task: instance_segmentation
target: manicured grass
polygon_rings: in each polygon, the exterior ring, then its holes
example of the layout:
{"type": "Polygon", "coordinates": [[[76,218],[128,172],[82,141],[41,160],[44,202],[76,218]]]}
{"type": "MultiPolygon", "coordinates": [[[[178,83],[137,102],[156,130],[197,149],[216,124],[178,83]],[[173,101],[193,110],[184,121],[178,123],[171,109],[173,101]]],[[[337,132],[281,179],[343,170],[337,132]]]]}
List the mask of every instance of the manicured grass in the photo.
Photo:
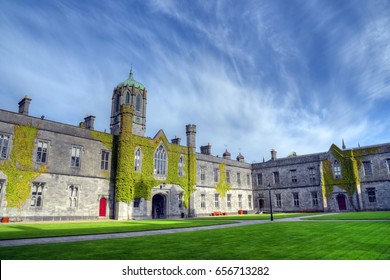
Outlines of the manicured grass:
{"type": "MultiPolygon", "coordinates": [[[[217,220],[270,220],[270,214],[246,214],[244,215],[237,215],[217,216],[209,216],[211,217],[197,218],[200,220],[210,219],[217,220]]],[[[272,215],[274,219],[280,219],[298,217],[308,216],[322,214],[324,213],[276,213],[272,215]]]]}
{"type": "Polygon", "coordinates": [[[350,260],[361,259],[366,260],[375,259],[390,260],[390,222],[371,222],[367,221],[351,222],[308,222],[278,222],[203,231],[140,237],[81,242],[52,244],[9,247],[2,247],[0,251],[0,259],[4,260],[9,259],[84,259],[93,260],[104,259],[137,260],[148,259],[187,260],[191,259],[208,260],[236,259],[295,260],[339,260],[346,259],[350,260]]]}
{"type": "Polygon", "coordinates": [[[127,232],[163,229],[181,228],[190,227],[195,227],[230,223],[227,221],[203,220],[144,220],[140,221],[104,221],[82,222],[75,222],[47,223],[37,224],[33,223],[21,224],[0,224],[0,240],[9,239],[42,237],[63,236],[75,235],[94,234],[108,233],[127,232]]]}
{"type": "Polygon", "coordinates": [[[377,212],[351,212],[341,213],[333,215],[329,215],[317,217],[311,217],[306,219],[313,220],[390,220],[390,211],[379,211],[377,212]]]}

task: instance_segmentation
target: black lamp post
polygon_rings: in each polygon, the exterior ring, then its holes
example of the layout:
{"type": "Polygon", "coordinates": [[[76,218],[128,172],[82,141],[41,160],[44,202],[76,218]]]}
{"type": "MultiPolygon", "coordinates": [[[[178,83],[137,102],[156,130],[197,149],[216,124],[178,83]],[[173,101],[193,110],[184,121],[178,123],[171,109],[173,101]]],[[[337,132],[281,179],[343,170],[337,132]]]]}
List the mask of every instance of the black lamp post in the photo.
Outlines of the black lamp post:
{"type": "Polygon", "coordinates": [[[269,183],[268,185],[269,196],[270,212],[270,221],[273,221],[273,215],[272,206],[271,191],[271,187],[269,183]]]}

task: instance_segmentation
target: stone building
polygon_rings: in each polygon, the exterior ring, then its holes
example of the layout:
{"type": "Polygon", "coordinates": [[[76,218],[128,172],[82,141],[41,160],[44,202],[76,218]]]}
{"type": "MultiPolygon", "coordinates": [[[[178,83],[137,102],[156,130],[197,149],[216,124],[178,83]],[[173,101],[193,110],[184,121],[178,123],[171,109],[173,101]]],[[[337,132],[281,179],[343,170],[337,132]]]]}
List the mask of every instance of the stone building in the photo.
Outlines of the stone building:
{"type": "Polygon", "coordinates": [[[124,219],[177,218],[192,216],[205,216],[215,213],[223,214],[258,213],[270,210],[270,200],[275,212],[390,210],[390,144],[386,144],[342,150],[333,144],[327,152],[308,155],[277,158],[276,150],[271,150],[271,160],[252,164],[246,163],[243,155],[239,154],[235,158],[227,151],[220,157],[211,154],[211,144],[200,146],[200,152],[196,152],[196,126],[192,124],[186,126],[186,144],[182,145],[180,137],[168,140],[163,130],[158,131],[154,137],[145,137],[147,93],[145,86],[135,80],[131,70],[128,78],[113,89],[110,124],[111,134],[94,130],[94,116],[88,116],[77,126],[60,123],[29,115],[30,98],[26,96],[19,103],[18,113],[0,109],[0,217],[8,217],[12,220],[62,220],[108,218],[124,219]]]}

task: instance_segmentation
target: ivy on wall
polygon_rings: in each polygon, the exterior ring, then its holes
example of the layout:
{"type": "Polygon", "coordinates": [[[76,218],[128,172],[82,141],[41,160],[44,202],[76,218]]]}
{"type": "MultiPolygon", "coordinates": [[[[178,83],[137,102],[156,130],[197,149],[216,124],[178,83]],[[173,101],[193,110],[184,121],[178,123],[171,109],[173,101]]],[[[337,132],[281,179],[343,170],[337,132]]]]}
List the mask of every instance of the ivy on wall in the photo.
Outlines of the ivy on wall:
{"type": "Polygon", "coordinates": [[[151,190],[158,185],[163,184],[173,184],[180,185],[184,191],[184,205],[188,207],[189,198],[191,193],[194,192],[196,181],[196,159],[194,149],[174,144],[170,144],[162,132],[160,131],[154,139],[137,136],[132,134],[132,123],[134,111],[133,107],[129,105],[121,105],[121,126],[118,145],[116,185],[116,201],[128,203],[136,197],[151,200],[151,190]],[[167,175],[162,178],[156,178],[154,174],[154,152],[161,143],[166,148],[168,160],[167,165],[167,175]],[[134,160],[135,152],[138,147],[141,149],[141,171],[135,171],[134,160]],[[184,156],[184,172],[183,176],[179,176],[178,171],[178,164],[181,156],[184,156]]]}
{"type": "Polygon", "coordinates": [[[215,184],[216,191],[222,196],[220,197],[225,197],[227,192],[231,189],[231,184],[227,183],[226,178],[226,165],[224,164],[220,164],[219,166],[220,174],[220,178],[219,182],[215,184]]]}
{"type": "Polygon", "coordinates": [[[91,130],[90,132],[93,139],[101,142],[105,148],[109,151],[111,151],[111,174],[106,170],[101,170],[100,172],[103,177],[110,178],[112,182],[114,180],[115,168],[116,164],[114,164],[116,160],[116,148],[115,144],[114,137],[113,135],[105,132],[95,131],[96,130],[91,130]]]}
{"type": "Polygon", "coordinates": [[[333,155],[340,164],[341,170],[341,178],[335,178],[334,175],[332,162],[326,159],[323,163],[323,167],[322,190],[325,195],[327,199],[331,199],[335,184],[342,189],[346,191],[350,203],[355,210],[358,210],[353,201],[353,196],[357,190],[357,189],[360,184],[359,170],[362,166],[362,160],[364,156],[372,154],[378,153],[379,148],[373,148],[354,150],[343,150],[339,149],[336,145],[332,145],[330,150],[333,155]]]}
{"type": "Polygon", "coordinates": [[[14,130],[13,147],[9,159],[5,160],[0,166],[0,170],[7,176],[7,189],[6,194],[7,206],[11,208],[17,207],[20,211],[30,196],[31,183],[42,173],[47,171],[47,167],[42,164],[34,168],[33,154],[34,148],[34,143],[37,133],[37,128],[30,126],[15,125],[14,130]]]}

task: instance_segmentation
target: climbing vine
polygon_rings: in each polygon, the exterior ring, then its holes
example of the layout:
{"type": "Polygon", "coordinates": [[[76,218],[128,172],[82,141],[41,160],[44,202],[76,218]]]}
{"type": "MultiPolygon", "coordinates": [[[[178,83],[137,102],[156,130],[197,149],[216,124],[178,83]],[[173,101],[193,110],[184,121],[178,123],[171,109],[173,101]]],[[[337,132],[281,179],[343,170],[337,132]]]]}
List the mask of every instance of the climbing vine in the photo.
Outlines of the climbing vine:
{"type": "Polygon", "coordinates": [[[118,161],[116,181],[116,201],[120,201],[128,203],[136,197],[151,200],[151,189],[160,184],[173,184],[180,185],[184,191],[184,204],[187,208],[190,195],[194,190],[196,182],[196,161],[195,152],[190,148],[174,144],[170,144],[161,131],[154,139],[137,136],[132,134],[132,129],[133,107],[124,104],[121,108],[121,131],[119,136],[118,153],[118,161]],[[155,151],[160,144],[163,144],[167,152],[168,162],[168,168],[166,177],[156,179],[154,173],[154,155],[155,151]],[[137,171],[135,170],[134,161],[135,152],[138,147],[141,149],[141,168],[137,171]],[[184,173],[181,177],[178,172],[178,164],[181,156],[184,156],[184,173]]]}
{"type": "Polygon", "coordinates": [[[109,178],[113,181],[112,175],[116,173],[114,173],[115,169],[115,165],[113,164],[116,159],[116,148],[114,145],[114,136],[111,134],[103,132],[92,130],[90,132],[93,139],[101,142],[105,148],[109,151],[112,151],[111,160],[111,175],[109,171],[105,170],[101,170],[100,172],[103,177],[109,178]]]}
{"type": "Polygon", "coordinates": [[[337,160],[340,164],[341,170],[341,178],[335,178],[333,172],[332,163],[328,160],[323,161],[323,172],[322,189],[327,199],[330,199],[332,196],[334,185],[336,185],[347,192],[348,198],[353,208],[357,211],[357,209],[353,202],[353,196],[357,189],[360,184],[359,170],[362,166],[362,158],[367,155],[376,153],[379,151],[378,148],[373,148],[354,150],[342,150],[333,144],[330,149],[333,155],[337,160]]]}
{"type": "Polygon", "coordinates": [[[113,135],[108,133],[92,130],[90,132],[93,139],[100,141],[104,146],[106,149],[111,151],[113,148],[113,135]]]}
{"type": "Polygon", "coordinates": [[[47,167],[42,164],[34,168],[33,155],[34,143],[37,133],[37,128],[30,126],[15,125],[14,130],[13,147],[9,159],[5,161],[0,165],[0,169],[7,177],[8,182],[6,194],[7,206],[11,208],[16,207],[20,210],[25,204],[30,195],[30,184],[42,173],[47,171],[47,167]]]}
{"type": "Polygon", "coordinates": [[[231,188],[231,184],[227,183],[226,178],[226,165],[224,164],[220,164],[219,166],[220,174],[220,178],[219,182],[215,184],[216,191],[222,196],[220,197],[225,197],[228,190],[229,191],[231,188]]]}

